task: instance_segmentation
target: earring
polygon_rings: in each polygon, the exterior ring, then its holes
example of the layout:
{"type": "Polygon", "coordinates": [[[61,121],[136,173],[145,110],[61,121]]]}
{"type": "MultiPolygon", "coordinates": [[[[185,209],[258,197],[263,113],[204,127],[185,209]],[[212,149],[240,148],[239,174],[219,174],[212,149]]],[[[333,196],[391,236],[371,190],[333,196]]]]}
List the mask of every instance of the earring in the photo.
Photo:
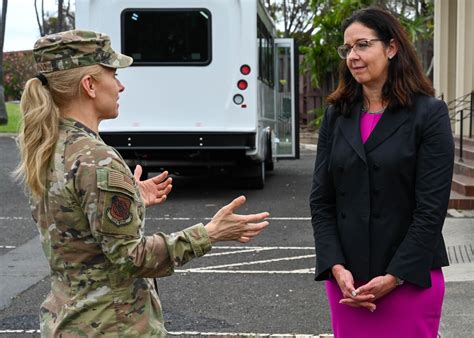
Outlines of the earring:
{"type": "Polygon", "coordinates": [[[391,60],[392,60],[393,56],[389,56],[388,59],[391,60]]]}

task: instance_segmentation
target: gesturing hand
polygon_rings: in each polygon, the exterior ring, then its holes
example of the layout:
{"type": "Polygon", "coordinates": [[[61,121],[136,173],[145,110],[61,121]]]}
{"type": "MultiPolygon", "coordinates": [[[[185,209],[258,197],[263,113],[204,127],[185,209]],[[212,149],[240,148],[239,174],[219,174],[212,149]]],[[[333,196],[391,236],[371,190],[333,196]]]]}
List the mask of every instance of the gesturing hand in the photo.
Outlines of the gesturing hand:
{"type": "Polygon", "coordinates": [[[267,221],[262,220],[270,215],[268,212],[264,212],[256,214],[244,215],[233,214],[236,209],[244,204],[246,200],[244,196],[240,196],[227,205],[220,209],[214,216],[209,223],[205,226],[211,242],[236,240],[242,243],[246,243],[256,236],[268,225],[267,221]]]}
{"type": "Polygon", "coordinates": [[[134,171],[134,177],[139,187],[141,196],[145,202],[145,206],[149,206],[161,203],[165,201],[172,188],[172,178],[168,177],[168,173],[169,172],[165,171],[158,175],[143,181],[139,181],[142,173],[142,167],[139,165],[137,165],[134,171]]]}
{"type": "Polygon", "coordinates": [[[339,286],[344,297],[339,303],[348,305],[354,307],[363,307],[371,311],[374,311],[376,307],[372,302],[375,296],[369,293],[364,294],[360,294],[360,292],[355,290],[354,285],[353,275],[349,270],[345,269],[343,265],[337,264],[332,267],[331,271],[339,286]]]}

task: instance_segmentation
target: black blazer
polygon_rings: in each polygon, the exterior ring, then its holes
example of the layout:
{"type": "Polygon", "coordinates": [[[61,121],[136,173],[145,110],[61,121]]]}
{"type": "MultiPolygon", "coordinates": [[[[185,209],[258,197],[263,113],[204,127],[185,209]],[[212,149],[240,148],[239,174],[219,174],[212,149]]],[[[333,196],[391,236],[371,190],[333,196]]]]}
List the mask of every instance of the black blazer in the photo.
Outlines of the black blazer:
{"type": "Polygon", "coordinates": [[[454,146],[447,106],[444,102],[431,97],[419,96],[412,108],[386,110],[365,144],[361,140],[359,124],[361,104],[357,105],[348,118],[337,114],[332,106],[327,109],[320,129],[310,202],[316,249],[316,280],[329,279],[332,265],[340,263],[352,272],[354,279],[366,282],[374,277],[390,273],[406,281],[425,288],[431,286],[430,269],[449,265],[442,230],[449,200],[454,160],[454,146]]]}

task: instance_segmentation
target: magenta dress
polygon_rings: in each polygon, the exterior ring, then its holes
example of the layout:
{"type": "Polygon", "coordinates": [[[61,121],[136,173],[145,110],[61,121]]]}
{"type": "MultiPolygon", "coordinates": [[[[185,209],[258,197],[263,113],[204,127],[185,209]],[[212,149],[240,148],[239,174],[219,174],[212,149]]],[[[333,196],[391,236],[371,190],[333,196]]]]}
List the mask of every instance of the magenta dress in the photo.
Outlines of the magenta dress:
{"type": "MultiPolygon", "coordinates": [[[[330,308],[332,325],[335,338],[436,338],[439,326],[445,289],[443,272],[440,268],[431,270],[432,288],[422,288],[407,282],[395,289],[390,293],[375,302],[377,308],[373,313],[363,308],[355,308],[339,303],[342,298],[342,293],[335,279],[326,280],[326,290],[330,308]]],[[[371,114],[363,112],[360,121],[360,130],[363,143],[365,143],[383,114],[371,114]]],[[[365,283],[355,281],[355,289],[365,283]]]]}

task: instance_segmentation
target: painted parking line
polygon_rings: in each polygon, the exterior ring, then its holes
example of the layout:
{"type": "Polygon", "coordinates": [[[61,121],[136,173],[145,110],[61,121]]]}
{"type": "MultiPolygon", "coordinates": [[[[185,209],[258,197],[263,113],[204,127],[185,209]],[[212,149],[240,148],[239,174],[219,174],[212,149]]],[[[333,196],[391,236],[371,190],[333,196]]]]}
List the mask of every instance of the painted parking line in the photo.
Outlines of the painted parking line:
{"type": "MultiPolygon", "coordinates": [[[[292,338],[330,338],[334,336],[331,334],[318,334],[320,335],[308,334],[276,333],[250,333],[228,332],[209,332],[187,331],[171,331],[167,333],[171,336],[192,337],[224,337],[229,338],[236,337],[277,337],[281,338],[285,337],[292,338]]],[[[26,330],[16,329],[18,330],[11,330],[7,329],[5,330],[0,330],[0,335],[15,334],[39,334],[40,330],[36,329],[26,330]]]]}
{"type": "Polygon", "coordinates": [[[253,252],[258,253],[263,251],[278,250],[314,250],[314,247],[273,247],[275,246],[269,247],[263,247],[241,246],[213,246],[212,249],[214,250],[231,249],[235,249],[235,251],[231,251],[214,253],[207,254],[203,257],[211,257],[237,254],[253,252]]]}
{"type": "Polygon", "coordinates": [[[16,247],[17,246],[12,246],[8,245],[4,246],[5,245],[0,245],[0,249],[15,249],[16,247]]]}
{"type": "Polygon", "coordinates": [[[299,254],[276,258],[260,260],[243,261],[229,264],[209,265],[202,267],[175,270],[176,273],[191,273],[240,274],[314,274],[314,268],[311,267],[287,270],[235,270],[235,268],[239,268],[245,266],[267,264],[271,264],[276,262],[280,262],[302,260],[315,257],[314,251],[314,247],[279,247],[275,246],[269,247],[256,247],[246,246],[242,247],[226,246],[217,246],[212,249],[221,250],[232,250],[210,254],[203,256],[203,258],[228,255],[232,255],[236,256],[240,254],[252,252],[258,253],[261,252],[275,251],[279,252],[286,251],[311,251],[311,254],[303,255],[299,255],[299,254]]]}
{"type": "MultiPolygon", "coordinates": [[[[176,221],[184,221],[207,220],[211,220],[213,217],[168,217],[146,217],[145,220],[154,221],[169,221],[167,220],[176,221]]],[[[268,217],[267,220],[282,221],[310,221],[312,217],[268,217]]],[[[23,217],[25,216],[0,216],[0,221],[5,220],[29,220],[33,221],[31,216],[23,217]]]]}

